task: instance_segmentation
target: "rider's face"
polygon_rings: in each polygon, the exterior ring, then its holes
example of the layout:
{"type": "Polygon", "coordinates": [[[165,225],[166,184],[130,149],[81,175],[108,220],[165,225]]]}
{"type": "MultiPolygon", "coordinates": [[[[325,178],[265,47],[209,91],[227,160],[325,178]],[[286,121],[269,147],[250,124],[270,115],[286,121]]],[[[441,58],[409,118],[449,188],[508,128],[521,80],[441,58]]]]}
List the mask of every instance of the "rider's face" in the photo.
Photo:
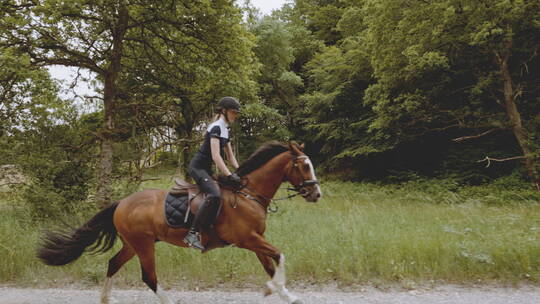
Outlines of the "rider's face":
{"type": "Polygon", "coordinates": [[[237,110],[231,109],[227,109],[225,112],[225,114],[227,118],[228,121],[232,123],[233,122],[236,120],[239,115],[239,112],[237,110]]]}

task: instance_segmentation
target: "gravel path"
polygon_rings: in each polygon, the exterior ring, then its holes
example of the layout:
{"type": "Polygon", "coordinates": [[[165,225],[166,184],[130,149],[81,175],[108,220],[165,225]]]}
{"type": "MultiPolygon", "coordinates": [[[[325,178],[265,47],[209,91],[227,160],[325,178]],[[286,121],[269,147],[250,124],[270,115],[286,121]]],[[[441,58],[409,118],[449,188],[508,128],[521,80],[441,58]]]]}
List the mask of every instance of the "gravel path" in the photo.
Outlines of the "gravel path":
{"type": "MultiPolygon", "coordinates": [[[[540,304],[540,287],[534,286],[528,286],[517,288],[481,287],[459,287],[450,285],[428,289],[406,290],[389,290],[383,291],[370,287],[362,288],[353,292],[346,292],[331,288],[292,290],[296,295],[300,296],[305,304],[424,304],[540,304]]],[[[94,304],[99,303],[100,289],[85,290],[71,289],[26,289],[6,287],[0,287],[0,304],[94,304]]],[[[204,291],[182,291],[168,290],[167,293],[174,303],[204,304],[245,304],[249,303],[272,304],[284,303],[275,295],[264,298],[261,294],[253,291],[228,291],[224,290],[204,291]]],[[[125,290],[113,289],[112,295],[118,304],[160,304],[152,292],[145,290],[125,290]]]]}

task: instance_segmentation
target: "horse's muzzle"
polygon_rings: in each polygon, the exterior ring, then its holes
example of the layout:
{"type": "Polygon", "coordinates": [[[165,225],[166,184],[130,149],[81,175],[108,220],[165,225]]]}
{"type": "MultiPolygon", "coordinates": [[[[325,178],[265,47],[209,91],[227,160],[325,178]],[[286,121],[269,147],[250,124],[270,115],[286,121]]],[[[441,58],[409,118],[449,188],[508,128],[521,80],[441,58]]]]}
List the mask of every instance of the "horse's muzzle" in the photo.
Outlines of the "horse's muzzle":
{"type": "Polygon", "coordinates": [[[312,202],[314,203],[318,201],[322,196],[322,192],[319,185],[318,184],[314,184],[314,185],[308,187],[304,187],[300,189],[300,195],[308,202],[312,202]]]}

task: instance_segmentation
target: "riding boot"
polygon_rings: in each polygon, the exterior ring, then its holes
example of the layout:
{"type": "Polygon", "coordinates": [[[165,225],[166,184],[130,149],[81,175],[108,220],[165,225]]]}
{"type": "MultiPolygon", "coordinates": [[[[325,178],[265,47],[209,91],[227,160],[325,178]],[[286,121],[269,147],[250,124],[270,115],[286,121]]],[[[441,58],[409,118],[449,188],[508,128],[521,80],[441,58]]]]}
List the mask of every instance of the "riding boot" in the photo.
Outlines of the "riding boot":
{"type": "Polygon", "coordinates": [[[219,198],[217,199],[211,197],[207,197],[203,203],[199,208],[190,229],[188,233],[184,239],[184,242],[190,246],[200,250],[204,250],[204,246],[201,244],[200,237],[200,233],[201,229],[208,229],[212,222],[215,218],[215,213],[219,207],[219,198]]]}

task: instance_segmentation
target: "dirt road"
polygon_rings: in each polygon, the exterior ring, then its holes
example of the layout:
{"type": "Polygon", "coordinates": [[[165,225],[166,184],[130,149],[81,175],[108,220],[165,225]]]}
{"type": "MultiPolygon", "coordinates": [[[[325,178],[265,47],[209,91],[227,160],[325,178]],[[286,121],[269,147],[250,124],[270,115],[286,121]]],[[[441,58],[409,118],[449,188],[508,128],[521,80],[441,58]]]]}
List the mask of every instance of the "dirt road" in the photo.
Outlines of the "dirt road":
{"type": "MultiPolygon", "coordinates": [[[[305,304],[419,304],[536,304],[540,304],[540,287],[530,286],[515,288],[481,287],[472,287],[442,286],[437,288],[408,290],[381,290],[369,287],[363,288],[353,292],[343,292],[334,288],[306,289],[299,290],[291,289],[296,295],[300,296],[305,304]]],[[[100,290],[96,289],[85,290],[67,289],[25,289],[5,287],[0,287],[0,304],[90,304],[99,303],[100,290]]],[[[252,291],[228,291],[224,290],[202,291],[183,291],[167,290],[168,294],[174,303],[204,304],[246,304],[250,303],[271,304],[282,303],[278,297],[274,295],[264,298],[260,293],[252,291]]],[[[111,294],[118,304],[159,304],[158,299],[148,290],[123,290],[115,289],[111,294]]]]}

